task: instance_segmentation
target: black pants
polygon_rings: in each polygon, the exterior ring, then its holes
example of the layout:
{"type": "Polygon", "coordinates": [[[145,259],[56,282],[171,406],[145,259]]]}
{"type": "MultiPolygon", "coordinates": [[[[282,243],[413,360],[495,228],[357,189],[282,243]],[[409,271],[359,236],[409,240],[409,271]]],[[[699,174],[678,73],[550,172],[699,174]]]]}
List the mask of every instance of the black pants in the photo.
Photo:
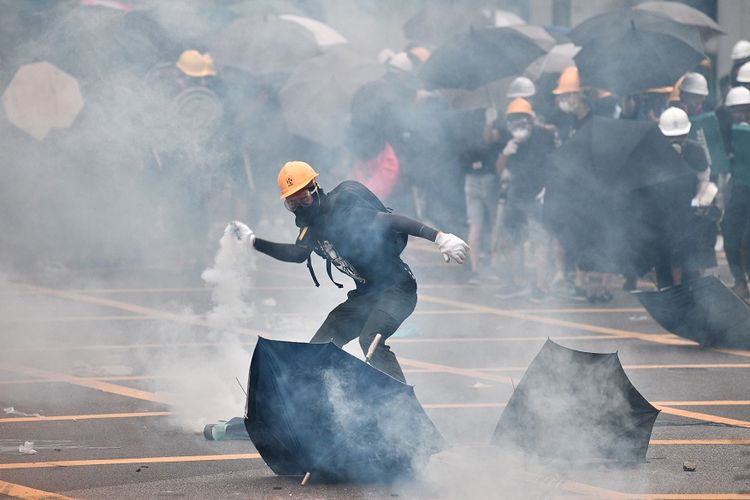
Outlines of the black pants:
{"type": "Polygon", "coordinates": [[[395,355],[384,342],[397,330],[400,325],[414,310],[417,300],[417,285],[413,278],[409,276],[399,283],[372,291],[355,289],[349,292],[346,300],[331,311],[310,342],[314,343],[331,342],[340,347],[358,337],[361,348],[365,354],[378,332],[384,337],[370,360],[371,365],[405,383],[405,378],[395,355]]]}
{"type": "Polygon", "coordinates": [[[747,274],[750,269],[750,187],[734,183],[731,188],[730,195],[726,208],[724,219],[722,223],[722,230],[724,238],[724,247],[729,267],[734,279],[739,282],[747,282],[747,274]]]}

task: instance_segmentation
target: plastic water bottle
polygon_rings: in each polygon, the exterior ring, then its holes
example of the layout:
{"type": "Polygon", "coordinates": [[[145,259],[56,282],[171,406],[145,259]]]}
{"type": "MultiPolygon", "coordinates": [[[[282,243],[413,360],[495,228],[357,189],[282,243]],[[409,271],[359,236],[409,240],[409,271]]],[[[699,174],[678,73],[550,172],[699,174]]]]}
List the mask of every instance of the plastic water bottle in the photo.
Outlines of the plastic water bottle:
{"type": "Polygon", "coordinates": [[[205,439],[210,440],[221,440],[225,439],[226,434],[227,422],[221,422],[214,424],[209,424],[205,425],[203,432],[205,439]]]}

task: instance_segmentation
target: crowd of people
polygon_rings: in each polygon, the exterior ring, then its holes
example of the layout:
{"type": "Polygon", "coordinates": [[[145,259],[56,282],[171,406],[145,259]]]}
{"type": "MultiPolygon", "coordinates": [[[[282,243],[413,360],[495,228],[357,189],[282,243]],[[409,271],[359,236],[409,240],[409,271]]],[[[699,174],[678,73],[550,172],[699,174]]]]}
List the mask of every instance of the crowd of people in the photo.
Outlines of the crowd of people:
{"type": "MultiPolygon", "coordinates": [[[[471,246],[465,279],[469,284],[498,283],[497,297],[527,296],[539,302],[554,294],[591,302],[608,302],[620,275],[625,290],[637,289],[639,277],[651,276],[659,289],[692,280],[717,265],[716,242],[722,242],[734,281],[733,291],[744,299],[750,299],[750,138],[750,41],[742,40],[733,45],[731,73],[717,82],[708,57],[672,85],[624,95],[584,85],[575,65],[566,67],[560,72],[510,77],[473,92],[427,86],[420,72],[437,46],[413,42],[399,52],[384,50],[379,56],[383,75],[359,87],[349,99],[344,138],[340,144],[321,144],[290,131],[289,112],[285,115],[278,92],[283,83],[248,73],[232,65],[217,64],[207,46],[181,46],[174,56],[138,75],[143,100],[132,104],[144,141],[127,146],[144,166],[140,185],[151,195],[154,220],[175,233],[179,250],[199,259],[209,256],[211,243],[226,220],[243,219],[253,227],[274,226],[278,201],[274,182],[279,166],[292,159],[304,160],[335,180],[355,179],[365,185],[389,207],[432,226],[451,228],[471,246]],[[650,258],[602,259],[589,255],[605,237],[592,227],[582,229],[578,212],[597,211],[598,204],[576,199],[570,179],[561,180],[555,158],[583,129],[594,127],[596,117],[651,124],[691,176],[690,183],[674,184],[674,217],[661,210],[659,231],[676,233],[663,241],[650,238],[650,258]]],[[[111,83],[101,73],[76,75],[87,89],[111,83]]],[[[629,246],[631,233],[624,232],[614,246],[629,246]]],[[[593,186],[606,198],[610,185],[593,186]]],[[[612,219],[612,225],[631,224],[631,219],[612,219]]],[[[581,186],[593,181],[583,172],[581,186]]],[[[124,72],[114,74],[111,81],[121,80],[124,72]]]]}
{"type": "MultiPolygon", "coordinates": [[[[612,274],[624,275],[624,290],[635,290],[639,275],[650,272],[658,288],[680,284],[695,278],[717,265],[715,246],[721,234],[734,281],[733,291],[744,299],[750,298],[747,285],[748,217],[746,172],[750,164],[742,145],[750,107],[750,45],[744,39],[734,46],[732,73],[724,80],[718,97],[709,92],[710,63],[707,59],[672,85],[618,98],[606,90],[582,87],[576,66],[565,67],[548,95],[523,75],[511,80],[504,97],[507,107],[498,111],[495,106],[465,111],[451,109],[447,91],[428,92],[420,88],[413,71],[422,61],[425,48],[412,47],[388,60],[393,67],[383,81],[371,84],[362,109],[352,106],[352,126],[369,132],[354,131],[351,147],[355,157],[369,163],[371,177],[358,177],[380,195],[403,205],[393,195],[399,190],[412,197],[414,214],[423,219],[458,224],[465,215],[468,224],[467,241],[475,250],[470,257],[469,284],[493,281],[504,283],[497,295],[502,298],[525,294],[539,302],[554,292],[590,302],[606,302],[612,299],[612,274]],[[561,230],[562,226],[578,223],[555,212],[561,205],[545,205],[552,171],[550,156],[596,116],[653,123],[693,175],[688,186],[682,180],[682,207],[674,207],[675,216],[664,223],[678,235],[665,243],[650,267],[637,269],[585,262],[581,246],[590,243],[585,237],[570,242],[573,232],[561,230]],[[464,206],[446,210],[446,202],[457,187],[463,186],[464,206]],[[395,188],[383,189],[383,181],[396,163],[402,172],[395,188]],[[390,84],[404,91],[402,96],[390,89],[392,98],[373,88],[390,84]],[[707,137],[707,123],[718,124],[720,137],[707,137]],[[461,214],[452,220],[440,218],[461,214]],[[688,215],[680,220],[678,211],[688,215]]],[[[609,186],[597,187],[606,193],[609,186]]]]}

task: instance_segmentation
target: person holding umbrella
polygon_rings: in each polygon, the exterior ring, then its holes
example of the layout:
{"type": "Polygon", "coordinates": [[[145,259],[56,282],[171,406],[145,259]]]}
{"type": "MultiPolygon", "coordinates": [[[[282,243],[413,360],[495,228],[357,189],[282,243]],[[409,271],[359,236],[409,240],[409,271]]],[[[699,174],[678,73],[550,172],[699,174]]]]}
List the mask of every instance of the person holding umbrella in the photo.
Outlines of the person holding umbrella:
{"type": "MultiPolygon", "coordinates": [[[[424,238],[437,244],[447,263],[452,259],[461,265],[469,254],[470,247],[457,236],[439,231],[407,217],[391,213],[373,193],[356,181],[345,181],[326,193],[317,182],[318,174],[309,164],[301,161],[289,161],[281,168],[277,181],[285,207],[295,215],[295,224],[301,229],[294,244],[277,243],[256,237],[249,227],[238,221],[231,222],[226,229],[257,250],[281,261],[302,263],[306,261],[314,282],[318,285],[310,260],[312,251],[325,259],[329,278],[333,281],[331,270],[332,265],[355,281],[356,288],[348,293],[347,300],[333,309],[311,340],[312,343],[332,342],[340,347],[357,337],[371,365],[405,383],[405,378],[394,353],[380,339],[385,341],[414,310],[417,300],[417,285],[409,266],[399,258],[410,235],[424,238]]],[[[339,288],[344,287],[334,281],[339,288]]]]}

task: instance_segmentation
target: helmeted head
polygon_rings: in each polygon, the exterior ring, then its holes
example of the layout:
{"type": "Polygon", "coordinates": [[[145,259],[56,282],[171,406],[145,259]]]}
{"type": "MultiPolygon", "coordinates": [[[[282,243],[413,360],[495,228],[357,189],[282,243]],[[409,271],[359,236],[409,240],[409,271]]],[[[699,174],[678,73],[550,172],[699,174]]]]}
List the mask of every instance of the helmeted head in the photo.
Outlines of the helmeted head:
{"type": "Polygon", "coordinates": [[[681,106],[690,115],[695,115],[703,112],[703,103],[705,99],[709,94],[708,84],[706,79],[702,74],[695,72],[691,72],[684,75],[684,76],[675,87],[679,95],[679,99],[681,106]]]}
{"type": "Polygon", "coordinates": [[[660,114],[658,126],[663,135],[668,138],[673,147],[678,154],[681,154],[691,128],[691,123],[687,114],[683,109],[676,107],[669,107],[660,114]]]}
{"type": "Polygon", "coordinates": [[[750,90],[743,86],[739,86],[731,89],[727,94],[725,101],[725,105],[729,110],[733,118],[733,122],[741,124],[746,123],[750,123],[750,90]]]}
{"type": "Polygon", "coordinates": [[[558,85],[552,92],[556,97],[557,104],[560,110],[566,113],[579,113],[584,105],[587,105],[584,93],[587,89],[581,86],[578,70],[576,66],[570,66],[563,69],[558,81],[558,85]]]}
{"type": "Polygon", "coordinates": [[[308,221],[312,219],[319,209],[322,193],[316,181],[319,175],[308,163],[301,161],[289,161],[283,165],[278,174],[277,181],[281,197],[284,201],[285,207],[297,215],[298,221],[303,220],[308,221]]]}
{"type": "Polygon", "coordinates": [[[506,93],[506,97],[509,99],[533,97],[536,93],[536,88],[533,82],[528,78],[520,75],[511,82],[506,93]]]}
{"type": "Polygon", "coordinates": [[[518,97],[512,100],[507,106],[505,115],[508,130],[516,141],[523,142],[529,138],[533,130],[533,124],[534,112],[530,103],[526,99],[518,97]]]}
{"type": "Polygon", "coordinates": [[[733,47],[731,53],[731,58],[733,61],[737,61],[745,59],[750,57],[750,41],[746,40],[738,40],[733,47]]]}

